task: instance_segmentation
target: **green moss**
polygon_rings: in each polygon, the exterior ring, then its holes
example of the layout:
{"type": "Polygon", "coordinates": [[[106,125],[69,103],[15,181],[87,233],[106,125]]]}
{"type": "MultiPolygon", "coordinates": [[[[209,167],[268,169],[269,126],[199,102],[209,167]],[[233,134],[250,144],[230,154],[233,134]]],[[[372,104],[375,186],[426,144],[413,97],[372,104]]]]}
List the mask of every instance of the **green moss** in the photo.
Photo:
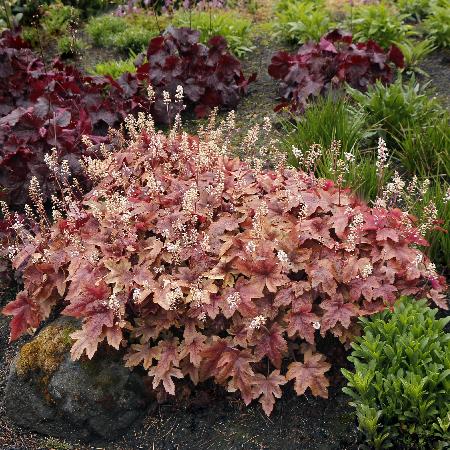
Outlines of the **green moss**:
{"type": "Polygon", "coordinates": [[[51,324],[41,331],[38,336],[21,348],[16,366],[18,376],[26,376],[33,372],[38,373],[43,377],[47,378],[54,373],[59,366],[63,359],[65,354],[69,351],[72,344],[72,340],[70,336],[76,329],[75,325],[66,322],[64,323],[51,324]]]}

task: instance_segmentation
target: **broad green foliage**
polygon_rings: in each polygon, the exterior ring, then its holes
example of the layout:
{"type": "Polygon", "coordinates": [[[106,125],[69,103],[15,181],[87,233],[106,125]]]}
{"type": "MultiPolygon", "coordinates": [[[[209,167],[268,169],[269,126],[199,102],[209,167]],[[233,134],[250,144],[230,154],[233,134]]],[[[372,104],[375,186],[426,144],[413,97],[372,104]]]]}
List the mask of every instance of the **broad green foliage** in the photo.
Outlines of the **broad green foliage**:
{"type": "Polygon", "coordinates": [[[276,5],[276,15],[277,21],[274,27],[285,40],[299,44],[311,41],[319,41],[321,37],[334,27],[330,13],[324,8],[323,2],[319,1],[315,2],[310,0],[303,1],[283,0],[276,5]]]}
{"type": "Polygon", "coordinates": [[[412,27],[404,23],[405,15],[400,14],[386,3],[383,2],[378,4],[372,4],[362,5],[354,8],[352,13],[347,20],[347,28],[351,30],[356,41],[366,41],[370,39],[375,41],[384,48],[388,48],[393,43],[402,41],[407,36],[412,34],[412,27]]]}
{"type": "Polygon", "coordinates": [[[130,58],[125,60],[118,60],[114,59],[105,61],[97,64],[90,72],[96,75],[109,75],[115,79],[120,77],[123,73],[128,72],[132,73],[136,72],[136,67],[134,63],[135,57],[130,58]]]}
{"type": "Polygon", "coordinates": [[[158,26],[162,27],[163,20],[159,19],[161,23],[157,23],[155,17],[150,15],[143,14],[141,15],[134,15],[123,17],[118,17],[106,15],[90,19],[85,29],[96,45],[117,48],[123,51],[129,51],[140,52],[148,46],[149,41],[160,33],[160,29],[158,26]]]}
{"type": "Polygon", "coordinates": [[[174,15],[172,22],[174,26],[181,27],[188,27],[200,31],[200,42],[207,43],[213,37],[219,35],[224,37],[227,41],[231,51],[237,56],[241,57],[247,53],[252,52],[255,47],[252,44],[250,33],[251,27],[251,21],[237,12],[215,9],[211,11],[193,11],[191,12],[180,10],[174,15]]]}
{"type": "Polygon", "coordinates": [[[447,5],[442,7],[438,6],[431,7],[430,15],[423,21],[423,26],[425,33],[433,42],[437,46],[445,48],[450,47],[450,2],[447,2],[447,5]]]}
{"type": "Polygon", "coordinates": [[[355,366],[355,371],[341,370],[348,381],[348,386],[343,390],[354,399],[351,404],[355,407],[360,430],[365,434],[369,444],[377,449],[387,448],[404,449],[442,449],[450,440],[450,334],[445,332],[445,325],[450,322],[450,317],[443,319],[436,319],[437,310],[427,307],[425,299],[419,302],[403,297],[396,305],[393,312],[385,311],[369,319],[365,318],[360,320],[363,327],[363,335],[352,344],[353,350],[349,359],[355,366]]]}

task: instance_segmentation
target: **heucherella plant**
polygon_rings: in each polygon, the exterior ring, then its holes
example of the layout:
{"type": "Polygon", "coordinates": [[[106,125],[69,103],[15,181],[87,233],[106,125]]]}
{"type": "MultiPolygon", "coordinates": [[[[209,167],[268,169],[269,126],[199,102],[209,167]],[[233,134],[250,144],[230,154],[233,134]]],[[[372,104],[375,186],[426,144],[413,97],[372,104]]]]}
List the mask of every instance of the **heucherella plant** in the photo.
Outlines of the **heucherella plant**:
{"type": "Polygon", "coordinates": [[[57,307],[64,307],[62,314],[81,319],[82,327],[73,334],[72,358],[93,357],[102,342],[123,351],[126,367],[142,365],[153,379],[154,389],[161,385],[170,395],[175,393],[175,379],[188,377],[195,383],[211,378],[231,392],[239,391],[246,405],[257,399],[268,416],[281,394],[281,386],[292,380],[298,396],[310,389],[313,395],[327,397],[329,361],[315,349],[317,337],[331,333],[346,344],[357,334],[356,318],[389,308],[401,294],[425,297],[444,308],[445,279],[429,269],[429,260],[414,246],[427,244],[411,220],[398,209],[371,208],[346,189],[302,171],[286,167],[278,156],[266,169],[263,162],[277,149],[269,119],[249,130],[241,145],[241,153],[250,154],[250,163],[230,156],[230,138],[236,125],[233,113],[218,125],[216,115],[193,137],[182,131],[178,115],[168,135],[156,130],[152,119],[142,114],[125,122],[126,134],[113,132],[114,149],[101,145],[103,160],[84,156],[82,166],[95,187],[82,197],[53,153],[46,160],[62,189],[61,199],[54,199],[53,223],[46,217],[37,182],[33,182],[30,189],[36,212],[29,208],[26,220],[4,211],[18,237],[8,248],[15,268],[23,273],[24,288],[2,312],[11,316],[11,341],[36,328],[57,307]]]}
{"type": "Polygon", "coordinates": [[[353,350],[349,359],[355,366],[353,372],[342,369],[349,385],[343,390],[352,397],[352,404],[356,410],[360,430],[364,433],[369,444],[376,449],[389,448],[397,448],[444,449],[450,440],[450,334],[444,331],[450,317],[437,319],[437,310],[428,307],[425,300],[415,301],[410,298],[402,297],[391,311],[385,311],[370,318],[361,319],[364,334],[352,344],[353,350]]]}

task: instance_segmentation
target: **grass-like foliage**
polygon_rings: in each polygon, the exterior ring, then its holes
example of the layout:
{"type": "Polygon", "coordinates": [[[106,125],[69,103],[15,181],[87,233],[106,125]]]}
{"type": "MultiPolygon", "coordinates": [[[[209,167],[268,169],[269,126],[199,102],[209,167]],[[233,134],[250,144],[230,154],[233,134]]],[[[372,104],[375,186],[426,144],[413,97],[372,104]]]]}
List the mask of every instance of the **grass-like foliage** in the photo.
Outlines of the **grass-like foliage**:
{"type": "Polygon", "coordinates": [[[442,117],[445,113],[439,102],[431,95],[433,93],[429,89],[429,83],[424,85],[418,82],[413,78],[406,82],[399,78],[389,86],[378,81],[374,84],[368,87],[367,92],[360,92],[359,90],[348,87],[347,91],[356,102],[356,108],[360,108],[368,114],[368,118],[374,123],[379,123],[388,132],[391,137],[397,137],[402,136],[405,130],[409,128],[415,128],[418,132],[421,127],[427,124],[435,122],[436,118],[442,117]]]}
{"type": "Polygon", "coordinates": [[[424,20],[423,25],[424,30],[428,38],[431,39],[434,44],[439,47],[446,48],[450,47],[450,2],[447,1],[444,6],[433,6],[430,11],[430,15],[424,20]]]}
{"type": "Polygon", "coordinates": [[[332,29],[334,25],[330,14],[324,5],[324,2],[307,0],[303,1],[282,0],[276,4],[276,17],[275,28],[284,40],[298,44],[302,44],[311,41],[319,41],[322,36],[332,29]]]}
{"type": "Polygon", "coordinates": [[[252,43],[250,31],[251,31],[251,21],[237,12],[217,9],[207,11],[192,11],[192,12],[180,10],[176,12],[172,20],[173,25],[179,27],[188,27],[200,31],[200,42],[207,43],[212,37],[221,36],[225,38],[231,50],[236,56],[241,57],[248,53],[253,51],[254,47],[252,43]]]}
{"type": "Polygon", "coordinates": [[[283,51],[278,52],[273,56],[268,70],[270,75],[274,78],[281,81],[281,93],[283,101],[276,109],[288,108],[292,111],[303,110],[308,100],[319,96],[331,88],[341,87],[345,82],[357,90],[364,91],[377,80],[387,85],[392,81],[395,67],[401,68],[404,64],[402,52],[395,46],[391,46],[389,52],[385,52],[378,44],[372,41],[357,44],[353,43],[351,34],[338,30],[334,30],[323,37],[319,43],[311,43],[301,46],[297,52],[293,54],[283,51]]]}
{"type": "Polygon", "coordinates": [[[400,14],[387,3],[383,2],[357,6],[353,9],[353,13],[348,17],[347,28],[351,30],[354,35],[355,40],[359,42],[364,42],[369,40],[373,40],[386,49],[394,43],[403,41],[407,36],[412,34],[412,27],[404,23],[405,15],[400,14]]]}
{"type": "Polygon", "coordinates": [[[392,311],[385,311],[368,319],[361,319],[364,334],[352,344],[353,350],[349,359],[356,366],[353,372],[342,370],[348,381],[348,386],[345,390],[353,399],[352,404],[356,410],[360,430],[364,433],[369,444],[376,449],[390,448],[401,449],[420,449],[427,450],[444,448],[450,440],[450,334],[445,331],[445,326],[450,322],[450,317],[440,319],[436,318],[437,310],[429,308],[424,301],[416,301],[409,298],[401,298],[392,311]]]}
{"type": "Polygon", "coordinates": [[[133,15],[121,17],[106,15],[91,18],[86,26],[86,31],[96,45],[106,47],[111,47],[116,48],[124,52],[132,51],[137,53],[143,51],[148,45],[149,41],[160,33],[165,22],[161,17],[157,23],[155,17],[145,14],[140,15],[133,15]]]}
{"type": "Polygon", "coordinates": [[[271,412],[284,384],[292,380],[298,396],[309,389],[313,395],[327,397],[329,361],[314,348],[317,338],[330,333],[347,343],[354,336],[356,318],[389,308],[402,293],[429,298],[443,307],[444,278],[438,276],[427,258],[415,246],[425,243],[411,218],[397,209],[371,208],[338,184],[314,177],[311,166],[307,172],[288,169],[279,159],[277,171],[261,169],[276,144],[268,120],[263,127],[252,128],[241,145],[252,158],[252,164],[228,157],[230,136],[235,128],[232,112],[217,128],[215,115],[196,137],[181,132],[178,121],[167,135],[156,131],[153,121],[143,115],[126,119],[127,136],[116,135],[116,147],[101,160],[85,157],[82,165],[96,187],[81,197],[74,191],[55,154],[48,155],[46,161],[62,187],[64,202],[54,203],[52,224],[45,215],[39,184],[33,178],[30,191],[37,213],[22,221],[4,209],[5,218],[19,234],[9,249],[15,268],[22,268],[24,288],[2,312],[11,316],[11,340],[36,327],[57,307],[63,314],[81,319],[84,326],[73,334],[72,358],[93,357],[102,341],[117,349],[125,347],[127,367],[143,365],[153,379],[154,389],[161,385],[169,394],[175,394],[175,379],[188,377],[195,383],[211,378],[231,392],[238,391],[246,404],[258,399],[267,415],[271,412]]]}
{"type": "Polygon", "coordinates": [[[340,141],[340,156],[347,154],[352,154],[352,162],[349,166],[346,176],[346,185],[350,187],[366,200],[372,200],[376,197],[377,187],[376,169],[372,152],[364,150],[375,133],[375,128],[370,128],[367,123],[367,119],[363,111],[351,112],[348,103],[342,96],[327,95],[310,104],[303,114],[283,121],[283,131],[280,146],[288,155],[288,162],[298,168],[299,162],[294,149],[308,149],[314,144],[319,144],[324,150],[318,159],[315,169],[316,175],[325,178],[334,179],[332,156],[328,151],[332,146],[333,141],[340,141]]]}
{"type": "Polygon", "coordinates": [[[406,83],[399,79],[394,83],[387,86],[377,83],[369,88],[365,94],[348,87],[348,91],[356,103],[355,109],[366,114],[368,123],[377,127],[385,133],[388,144],[395,152],[395,156],[402,164],[408,173],[420,176],[432,176],[445,173],[445,161],[448,167],[448,155],[450,151],[450,140],[448,134],[449,115],[436,99],[431,96],[427,85],[422,85],[413,78],[406,83]]]}

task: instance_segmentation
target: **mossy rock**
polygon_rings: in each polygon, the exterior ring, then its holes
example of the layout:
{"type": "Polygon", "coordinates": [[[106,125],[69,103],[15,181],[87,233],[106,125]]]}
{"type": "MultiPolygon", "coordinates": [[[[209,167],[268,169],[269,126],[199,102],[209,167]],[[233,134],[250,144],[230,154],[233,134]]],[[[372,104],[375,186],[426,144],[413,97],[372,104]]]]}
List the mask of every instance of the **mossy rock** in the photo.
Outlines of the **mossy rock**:
{"type": "Polygon", "coordinates": [[[20,349],[11,367],[5,391],[5,409],[12,420],[18,424],[37,432],[60,438],[81,439],[87,441],[99,438],[114,438],[121,434],[145,412],[148,400],[144,383],[140,376],[124,367],[121,355],[117,352],[104,352],[97,355],[91,360],[72,361],[70,355],[72,340],[70,336],[79,326],[79,322],[69,318],[60,318],[47,326],[33,339],[20,349]]]}

